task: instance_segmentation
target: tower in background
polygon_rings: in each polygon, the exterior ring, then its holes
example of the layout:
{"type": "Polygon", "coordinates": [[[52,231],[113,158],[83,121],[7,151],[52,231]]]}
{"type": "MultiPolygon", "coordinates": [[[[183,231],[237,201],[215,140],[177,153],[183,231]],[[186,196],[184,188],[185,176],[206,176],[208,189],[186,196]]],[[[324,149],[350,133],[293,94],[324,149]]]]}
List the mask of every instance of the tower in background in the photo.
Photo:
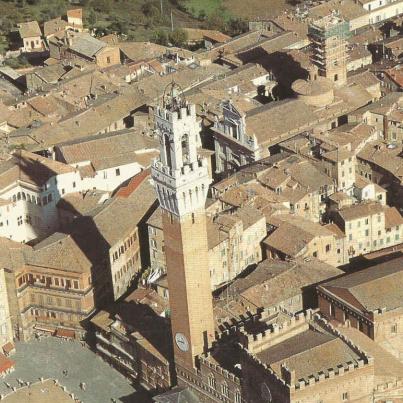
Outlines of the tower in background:
{"type": "Polygon", "coordinates": [[[160,143],[160,159],[153,164],[152,176],[162,211],[163,227],[171,312],[171,323],[174,346],[175,364],[190,368],[195,367],[195,357],[206,351],[214,338],[214,325],[211,286],[208,265],[208,251],[205,206],[210,180],[208,173],[207,160],[197,155],[197,147],[200,128],[197,122],[195,105],[187,105],[177,85],[171,84],[166,88],[162,105],[157,107],[155,113],[155,123],[160,143]]]}
{"type": "Polygon", "coordinates": [[[338,87],[346,84],[347,80],[347,46],[346,39],[349,34],[349,23],[335,14],[333,14],[317,20],[310,24],[308,30],[309,36],[313,46],[312,62],[318,67],[319,75],[323,76],[331,80],[338,87]]]}

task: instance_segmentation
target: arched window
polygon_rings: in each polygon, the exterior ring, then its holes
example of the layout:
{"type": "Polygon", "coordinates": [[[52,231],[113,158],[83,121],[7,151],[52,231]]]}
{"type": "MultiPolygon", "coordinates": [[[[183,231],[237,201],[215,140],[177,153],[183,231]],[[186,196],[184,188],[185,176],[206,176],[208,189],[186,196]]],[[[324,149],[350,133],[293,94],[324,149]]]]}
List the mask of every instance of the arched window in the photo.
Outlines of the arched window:
{"type": "Polygon", "coordinates": [[[23,191],[22,193],[22,199],[25,200],[26,200],[26,195],[23,191]]]}
{"type": "Polygon", "coordinates": [[[241,403],[242,401],[241,394],[239,390],[235,392],[234,399],[234,403],[241,403]]]}
{"type": "Polygon", "coordinates": [[[21,194],[19,191],[17,194],[17,200],[21,200],[21,194]]]}
{"type": "Polygon", "coordinates": [[[30,202],[31,202],[31,198],[30,194],[25,195],[27,196],[27,201],[30,202]]]}
{"type": "Polygon", "coordinates": [[[230,396],[229,395],[229,391],[228,384],[224,381],[221,386],[221,391],[222,395],[224,395],[226,397],[230,396]]]}
{"type": "Polygon", "coordinates": [[[215,378],[213,374],[209,374],[208,379],[208,383],[209,387],[213,388],[214,390],[216,387],[216,382],[215,378]]]}
{"type": "Polygon", "coordinates": [[[13,202],[16,202],[16,195],[13,195],[13,202]]]}
{"type": "Polygon", "coordinates": [[[165,134],[164,137],[164,141],[166,158],[166,162],[169,167],[172,168],[171,153],[171,149],[170,140],[167,134],[165,134]]]}
{"type": "Polygon", "coordinates": [[[187,134],[186,134],[184,135],[183,135],[181,140],[182,158],[183,164],[184,164],[189,162],[189,138],[187,134]]]}

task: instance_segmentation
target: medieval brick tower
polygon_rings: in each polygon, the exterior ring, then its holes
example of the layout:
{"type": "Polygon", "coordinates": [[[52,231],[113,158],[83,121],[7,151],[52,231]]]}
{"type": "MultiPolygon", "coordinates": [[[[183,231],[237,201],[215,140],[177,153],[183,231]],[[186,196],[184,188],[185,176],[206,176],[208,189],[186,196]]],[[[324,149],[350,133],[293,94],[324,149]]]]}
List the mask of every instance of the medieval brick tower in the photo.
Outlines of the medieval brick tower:
{"type": "Polygon", "coordinates": [[[181,94],[180,89],[172,83],[165,91],[163,105],[156,108],[155,122],[160,142],[160,159],[153,164],[152,175],[162,211],[164,237],[170,299],[172,333],[174,344],[175,364],[190,368],[195,367],[195,357],[201,354],[209,347],[214,336],[214,323],[210,279],[207,256],[208,247],[206,226],[205,205],[210,179],[208,175],[207,161],[197,156],[197,145],[200,131],[196,118],[195,106],[187,104],[181,94]]]}
{"type": "Polygon", "coordinates": [[[346,39],[349,34],[349,26],[347,22],[335,14],[333,14],[317,20],[309,25],[308,31],[313,47],[312,61],[318,68],[319,74],[331,80],[337,87],[345,85],[347,81],[347,46],[346,39]]]}

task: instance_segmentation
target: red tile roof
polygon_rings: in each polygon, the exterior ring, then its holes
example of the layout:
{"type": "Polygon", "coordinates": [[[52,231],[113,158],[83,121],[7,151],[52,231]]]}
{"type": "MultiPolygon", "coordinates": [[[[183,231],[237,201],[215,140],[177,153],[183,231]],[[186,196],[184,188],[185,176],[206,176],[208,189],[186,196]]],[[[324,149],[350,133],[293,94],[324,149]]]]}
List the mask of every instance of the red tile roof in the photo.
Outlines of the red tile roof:
{"type": "Polygon", "coordinates": [[[142,171],[131,179],[129,183],[125,186],[119,189],[117,193],[116,194],[117,197],[121,197],[126,198],[130,196],[144,181],[150,174],[150,169],[147,169],[142,171]]]}
{"type": "Polygon", "coordinates": [[[11,352],[15,350],[15,347],[13,343],[9,342],[7,343],[2,347],[3,351],[6,355],[10,354],[11,352]]]}
{"type": "Polygon", "coordinates": [[[75,331],[73,330],[58,328],[57,330],[56,328],[55,336],[59,337],[74,338],[75,338],[75,331]]]}
{"type": "Polygon", "coordinates": [[[4,355],[0,353],[0,374],[1,374],[10,369],[14,367],[15,363],[14,361],[8,358],[4,355]]]}
{"type": "Polygon", "coordinates": [[[403,70],[397,69],[388,69],[390,70],[385,70],[385,72],[390,78],[392,80],[401,87],[403,87],[403,70]]]}

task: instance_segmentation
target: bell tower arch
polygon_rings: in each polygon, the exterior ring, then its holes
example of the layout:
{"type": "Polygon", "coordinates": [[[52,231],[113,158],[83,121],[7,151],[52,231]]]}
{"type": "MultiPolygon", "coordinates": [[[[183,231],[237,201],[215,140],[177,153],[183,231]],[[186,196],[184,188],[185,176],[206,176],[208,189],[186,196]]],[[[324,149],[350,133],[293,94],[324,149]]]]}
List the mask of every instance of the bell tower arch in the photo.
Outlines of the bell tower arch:
{"type": "Polygon", "coordinates": [[[175,363],[191,369],[195,364],[195,357],[203,353],[210,347],[214,337],[214,325],[211,286],[208,264],[208,250],[205,205],[209,186],[211,182],[208,173],[207,160],[197,155],[200,129],[197,121],[195,105],[187,104],[180,87],[173,83],[166,88],[162,104],[155,109],[155,123],[160,143],[160,159],[154,162],[152,169],[152,176],[162,211],[165,248],[171,312],[171,325],[174,344],[175,363]]]}

